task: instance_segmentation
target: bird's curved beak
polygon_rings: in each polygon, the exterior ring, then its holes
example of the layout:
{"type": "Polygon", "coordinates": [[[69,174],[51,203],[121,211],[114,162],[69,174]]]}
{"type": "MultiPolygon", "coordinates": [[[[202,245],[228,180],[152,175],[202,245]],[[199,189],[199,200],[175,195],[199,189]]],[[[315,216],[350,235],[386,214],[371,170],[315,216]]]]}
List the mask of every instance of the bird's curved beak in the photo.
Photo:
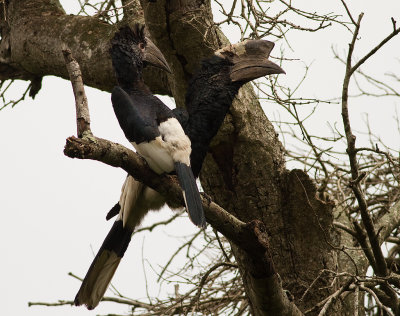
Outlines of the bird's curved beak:
{"type": "Polygon", "coordinates": [[[243,81],[247,82],[267,75],[286,73],[283,69],[276,64],[266,59],[253,58],[249,57],[249,58],[239,60],[237,63],[235,63],[231,70],[230,75],[232,82],[243,81]]]}
{"type": "Polygon", "coordinates": [[[151,40],[146,37],[146,46],[144,50],[144,55],[143,59],[149,64],[156,67],[160,68],[168,72],[168,73],[172,73],[172,72],[166,60],[161,52],[151,40]]]}
{"type": "Polygon", "coordinates": [[[223,54],[223,50],[229,50],[235,54],[233,61],[233,65],[230,72],[230,77],[233,83],[234,82],[242,81],[247,82],[260,77],[273,74],[280,74],[285,72],[282,68],[268,59],[270,53],[274,46],[274,43],[264,40],[248,40],[229,46],[218,51],[223,54]]]}

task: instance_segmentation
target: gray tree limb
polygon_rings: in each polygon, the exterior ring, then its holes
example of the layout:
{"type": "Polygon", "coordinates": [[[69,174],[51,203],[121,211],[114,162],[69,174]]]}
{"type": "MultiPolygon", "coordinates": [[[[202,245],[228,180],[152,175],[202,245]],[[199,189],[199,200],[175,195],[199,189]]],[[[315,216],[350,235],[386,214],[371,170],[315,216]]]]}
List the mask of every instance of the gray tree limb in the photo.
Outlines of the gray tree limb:
{"type": "MultiPolygon", "coordinates": [[[[108,52],[110,39],[115,31],[115,27],[105,23],[94,17],[67,15],[57,1],[49,0],[11,0],[7,8],[7,19],[2,28],[2,39],[0,45],[0,64],[2,68],[8,66],[8,72],[2,72],[1,79],[10,79],[15,78],[29,80],[33,77],[40,77],[52,75],[67,79],[68,77],[61,49],[68,46],[81,66],[85,84],[103,90],[110,91],[115,84],[114,74],[111,65],[111,59],[108,52]]],[[[170,94],[167,75],[156,69],[149,67],[144,72],[146,82],[151,88],[153,92],[161,94],[170,94]]],[[[136,19],[132,17],[132,24],[136,19]]]]}

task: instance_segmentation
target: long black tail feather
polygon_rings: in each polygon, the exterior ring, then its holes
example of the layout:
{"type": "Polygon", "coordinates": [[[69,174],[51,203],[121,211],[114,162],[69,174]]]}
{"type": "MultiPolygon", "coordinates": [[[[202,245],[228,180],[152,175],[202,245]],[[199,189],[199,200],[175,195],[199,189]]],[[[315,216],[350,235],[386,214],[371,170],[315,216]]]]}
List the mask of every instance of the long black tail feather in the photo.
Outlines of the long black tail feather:
{"type": "Polygon", "coordinates": [[[202,205],[201,199],[195,179],[192,171],[190,166],[180,162],[175,162],[175,170],[177,174],[179,182],[182,188],[185,201],[189,216],[191,220],[196,226],[206,228],[206,222],[202,205]]]}
{"type": "Polygon", "coordinates": [[[86,305],[88,309],[94,309],[102,298],[118,266],[120,261],[124,254],[129,244],[132,233],[132,229],[123,226],[122,220],[117,220],[113,225],[92,263],[87,273],[75,298],[74,303],[77,306],[84,304],[86,305]]]}

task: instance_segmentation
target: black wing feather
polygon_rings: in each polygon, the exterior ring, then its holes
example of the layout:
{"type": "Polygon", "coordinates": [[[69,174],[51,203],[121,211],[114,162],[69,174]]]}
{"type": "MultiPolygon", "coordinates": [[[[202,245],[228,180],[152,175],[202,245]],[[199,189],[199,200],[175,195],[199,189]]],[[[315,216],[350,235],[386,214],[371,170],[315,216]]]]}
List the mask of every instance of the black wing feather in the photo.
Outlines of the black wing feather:
{"type": "Polygon", "coordinates": [[[148,142],[155,139],[160,134],[155,120],[150,120],[146,121],[143,116],[135,106],[130,96],[120,87],[117,86],[113,89],[111,98],[115,114],[122,129],[125,135],[130,142],[134,142],[138,144],[144,141],[148,142]]]}

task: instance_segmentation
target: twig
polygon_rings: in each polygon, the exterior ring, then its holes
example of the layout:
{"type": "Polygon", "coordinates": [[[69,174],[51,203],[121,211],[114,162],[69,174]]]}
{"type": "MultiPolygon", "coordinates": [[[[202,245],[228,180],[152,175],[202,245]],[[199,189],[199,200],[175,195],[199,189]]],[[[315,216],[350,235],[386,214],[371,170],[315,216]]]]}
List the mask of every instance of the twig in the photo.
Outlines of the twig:
{"type": "Polygon", "coordinates": [[[381,302],[375,292],[367,287],[361,285],[359,286],[360,290],[362,290],[368,292],[374,299],[376,303],[379,307],[379,308],[383,310],[390,316],[395,316],[391,310],[391,309],[386,306],[383,304],[381,302]]]}
{"type": "Polygon", "coordinates": [[[357,25],[357,24],[352,16],[350,11],[347,6],[346,2],[343,0],[341,0],[342,3],[350,19],[355,26],[357,25]]]}
{"type": "Polygon", "coordinates": [[[150,231],[150,232],[157,227],[162,225],[166,225],[170,223],[180,216],[184,213],[185,213],[185,210],[180,210],[182,211],[175,212],[175,214],[168,219],[163,221],[153,223],[152,225],[144,227],[138,228],[140,229],[135,230],[133,234],[139,233],[145,231],[150,231]]]}
{"type": "Polygon", "coordinates": [[[163,268],[157,280],[159,282],[164,274],[168,267],[174,259],[180,252],[180,251],[186,247],[191,245],[198,236],[200,235],[201,231],[200,229],[190,240],[186,242],[177,249],[163,268]]]}
{"type": "Polygon", "coordinates": [[[324,269],[320,271],[318,275],[307,288],[303,294],[302,295],[299,301],[303,301],[304,299],[311,289],[315,284],[322,276],[325,272],[327,272],[329,273],[330,271],[324,269]]]}
{"type": "Polygon", "coordinates": [[[83,279],[77,276],[71,272],[69,272],[68,275],[80,281],[83,281],[83,279]]]}
{"type": "Polygon", "coordinates": [[[11,87],[15,80],[0,80],[0,98],[2,102],[3,100],[3,105],[0,105],[0,111],[7,107],[11,105],[12,108],[16,106],[20,102],[25,100],[26,96],[31,89],[32,85],[32,83],[30,83],[20,97],[16,100],[11,100],[7,101],[6,98],[6,94],[7,90],[11,87]],[[2,87],[4,83],[8,83],[7,84],[3,90],[2,87]]]}
{"type": "Polygon", "coordinates": [[[381,48],[391,39],[395,36],[400,33],[400,27],[396,29],[396,22],[392,17],[391,21],[392,19],[393,28],[394,28],[392,33],[390,34],[384,39],[375,47],[367,54],[356,63],[350,70],[350,75],[352,75],[354,71],[355,71],[368,59],[373,55],[381,48]]]}
{"type": "MultiPolygon", "coordinates": [[[[150,304],[147,304],[136,300],[126,299],[117,298],[111,297],[103,297],[102,301],[114,302],[116,303],[139,307],[151,310],[155,308],[150,304]]],[[[73,306],[74,305],[74,301],[63,300],[59,300],[59,301],[54,303],[40,302],[28,302],[28,307],[35,306],[62,306],[69,305],[73,306]]]]}
{"type": "Polygon", "coordinates": [[[218,263],[213,266],[205,273],[201,279],[200,284],[199,282],[198,290],[192,301],[193,304],[197,304],[197,303],[199,300],[201,293],[201,291],[207,279],[212,272],[218,268],[222,266],[233,267],[231,268],[235,268],[239,267],[235,264],[230,263],[226,262],[220,262],[222,263],[218,263]]]}
{"type": "Polygon", "coordinates": [[[221,250],[227,262],[231,262],[231,261],[224,248],[218,234],[218,231],[214,229],[215,230],[213,230],[216,237],[216,239],[221,250]]]}
{"type": "Polygon", "coordinates": [[[359,314],[359,289],[360,289],[358,285],[355,285],[354,298],[354,316],[358,316],[359,314]]]}
{"type": "Polygon", "coordinates": [[[28,302],[28,307],[35,306],[60,306],[69,305],[73,306],[74,305],[74,301],[70,301],[60,300],[59,301],[55,303],[39,302],[28,302]]]}
{"type": "Polygon", "coordinates": [[[321,307],[323,307],[318,315],[319,316],[325,315],[326,312],[334,300],[335,300],[343,293],[349,289],[349,287],[353,281],[353,278],[350,278],[340,289],[336,291],[328,297],[310,309],[304,312],[304,314],[308,314],[317,310],[321,307]]]}

